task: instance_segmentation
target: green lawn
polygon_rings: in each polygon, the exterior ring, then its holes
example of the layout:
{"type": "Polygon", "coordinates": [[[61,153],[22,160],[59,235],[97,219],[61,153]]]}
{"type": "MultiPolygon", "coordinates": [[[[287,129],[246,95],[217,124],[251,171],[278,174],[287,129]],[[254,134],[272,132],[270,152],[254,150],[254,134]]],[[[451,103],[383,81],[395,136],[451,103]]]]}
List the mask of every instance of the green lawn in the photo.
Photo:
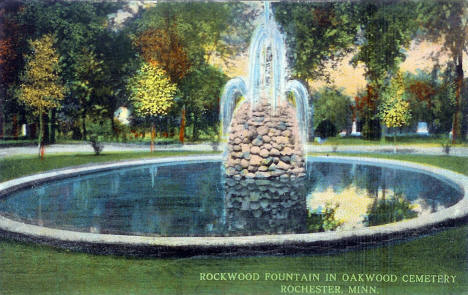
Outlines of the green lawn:
{"type": "MultiPolygon", "coordinates": [[[[319,145],[388,145],[393,146],[393,137],[387,135],[385,143],[380,140],[371,140],[365,139],[358,137],[331,137],[319,145]]],[[[446,143],[447,138],[438,137],[404,136],[398,136],[397,139],[397,145],[401,146],[405,146],[412,145],[410,146],[431,147],[440,147],[442,143],[446,143]]],[[[465,141],[464,143],[459,143],[453,146],[468,146],[468,145],[465,141]]]]}
{"type": "MultiPolygon", "coordinates": [[[[433,135],[435,136],[397,136],[397,145],[405,146],[410,145],[424,147],[439,147],[448,140],[446,137],[439,136],[433,135]]],[[[370,140],[359,137],[353,137],[349,136],[343,137],[338,136],[336,137],[330,137],[320,144],[320,145],[393,145],[393,136],[387,136],[385,143],[378,139],[379,140],[370,140]]],[[[37,140],[33,139],[20,139],[16,140],[12,139],[4,140],[0,139],[0,147],[12,145],[37,145],[37,140]]],[[[151,139],[147,138],[142,140],[138,139],[127,138],[125,141],[121,139],[106,139],[105,142],[111,143],[142,144],[149,145],[151,139]]],[[[159,137],[154,141],[158,144],[179,144],[178,138],[169,138],[159,137]]],[[[57,140],[57,144],[81,144],[86,143],[86,141],[80,140],[75,140],[60,138],[57,140]]],[[[209,142],[213,139],[210,137],[206,137],[194,142],[188,139],[187,138],[186,143],[198,143],[209,142]]],[[[468,142],[465,142],[457,144],[453,146],[461,146],[468,147],[468,142]]],[[[319,144],[315,142],[311,143],[319,145],[319,144]]]]}
{"type": "Polygon", "coordinates": [[[196,155],[205,154],[217,154],[213,152],[192,152],[186,151],[182,152],[172,151],[156,151],[152,153],[148,151],[138,151],[136,152],[105,152],[101,155],[97,156],[92,153],[78,153],[74,154],[70,153],[45,155],[47,156],[43,160],[39,159],[37,155],[23,155],[4,158],[0,158],[0,181],[3,181],[21,176],[49,170],[72,166],[82,165],[91,163],[110,162],[124,160],[178,156],[196,155]]]}
{"type": "MultiPolygon", "coordinates": [[[[319,273],[322,281],[318,285],[342,285],[343,294],[348,294],[348,286],[357,285],[370,285],[376,287],[378,294],[468,294],[468,224],[434,234],[395,244],[335,254],[275,257],[269,256],[226,258],[152,259],[141,259],[72,253],[47,247],[23,244],[15,242],[0,240],[0,294],[192,294],[295,294],[293,293],[281,293],[281,282],[265,281],[200,281],[200,272],[254,272],[262,274],[269,272],[319,273]],[[396,283],[354,283],[342,281],[342,274],[381,273],[395,274],[400,280],[396,283]],[[455,283],[402,283],[401,279],[403,274],[444,274],[456,276],[455,283]],[[337,273],[337,282],[323,282],[326,273],[337,273]]],[[[6,179],[43,170],[100,161],[109,161],[147,156],[169,156],[175,153],[156,153],[152,154],[130,153],[109,154],[97,157],[83,154],[49,156],[42,162],[33,156],[17,157],[0,161],[1,179],[6,179]]],[[[426,163],[468,174],[468,158],[404,155],[373,155],[373,157],[381,157],[426,163]]]]}

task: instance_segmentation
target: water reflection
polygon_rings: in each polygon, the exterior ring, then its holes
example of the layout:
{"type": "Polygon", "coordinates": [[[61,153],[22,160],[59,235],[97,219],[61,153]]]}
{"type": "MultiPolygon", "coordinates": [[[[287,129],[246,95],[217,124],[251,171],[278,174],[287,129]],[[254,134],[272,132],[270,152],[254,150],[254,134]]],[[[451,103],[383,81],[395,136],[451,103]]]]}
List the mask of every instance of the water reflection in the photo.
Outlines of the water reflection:
{"type": "Polygon", "coordinates": [[[307,210],[305,205],[306,185],[306,178],[301,178],[285,182],[273,181],[264,179],[236,180],[231,177],[226,177],[225,184],[225,195],[227,232],[231,235],[274,234],[275,233],[302,233],[307,232],[306,222],[307,216],[307,210]]]}
{"type": "Polygon", "coordinates": [[[265,180],[236,180],[220,173],[220,162],[205,162],[168,165],[150,165],[90,174],[47,183],[16,192],[0,201],[0,213],[25,222],[52,227],[99,233],[122,233],[169,236],[216,236],[314,232],[319,231],[348,230],[399,221],[430,213],[453,205],[462,198],[462,193],[442,179],[412,171],[351,163],[310,162],[307,177],[285,182],[265,180]]]}

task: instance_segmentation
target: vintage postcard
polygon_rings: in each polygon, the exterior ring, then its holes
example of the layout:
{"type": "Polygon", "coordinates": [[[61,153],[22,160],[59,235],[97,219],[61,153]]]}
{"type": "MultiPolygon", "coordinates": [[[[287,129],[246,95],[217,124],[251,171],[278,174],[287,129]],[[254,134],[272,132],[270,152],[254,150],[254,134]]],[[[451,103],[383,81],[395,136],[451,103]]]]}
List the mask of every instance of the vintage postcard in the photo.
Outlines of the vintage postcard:
{"type": "Polygon", "coordinates": [[[468,1],[379,0],[375,1],[140,1],[5,0],[0,3],[0,295],[39,294],[169,294],[269,294],[468,294],[468,83],[467,79],[468,1]]]}

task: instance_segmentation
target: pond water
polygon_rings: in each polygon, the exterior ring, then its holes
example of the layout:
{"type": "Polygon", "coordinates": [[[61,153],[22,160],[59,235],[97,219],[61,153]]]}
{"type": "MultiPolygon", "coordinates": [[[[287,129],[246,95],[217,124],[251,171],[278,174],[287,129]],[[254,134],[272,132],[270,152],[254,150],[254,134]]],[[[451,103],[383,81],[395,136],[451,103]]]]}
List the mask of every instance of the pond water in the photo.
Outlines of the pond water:
{"type": "Polygon", "coordinates": [[[309,159],[306,177],[285,182],[262,179],[238,180],[223,175],[221,161],[183,162],[145,165],[87,174],[44,183],[17,191],[0,200],[0,214],[24,222],[48,227],[85,232],[159,236],[233,236],[267,234],[300,233],[349,230],[395,222],[435,212],[453,205],[463,197],[462,191],[449,181],[439,177],[401,167],[384,167],[349,161],[331,161],[324,159],[309,159]]]}

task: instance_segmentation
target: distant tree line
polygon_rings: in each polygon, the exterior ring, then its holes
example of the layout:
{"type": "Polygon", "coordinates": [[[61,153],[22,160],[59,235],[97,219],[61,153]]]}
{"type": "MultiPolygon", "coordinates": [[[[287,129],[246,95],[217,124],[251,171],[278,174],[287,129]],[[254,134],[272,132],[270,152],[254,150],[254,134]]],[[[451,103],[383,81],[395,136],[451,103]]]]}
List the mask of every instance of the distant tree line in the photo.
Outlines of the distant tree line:
{"type": "MultiPolygon", "coordinates": [[[[459,0],[449,1],[383,1],[376,1],[293,3],[280,2],[274,4],[276,18],[286,33],[289,47],[289,60],[293,68],[293,76],[306,81],[311,81],[319,77],[329,78],[327,66],[336,67],[343,57],[353,53],[352,64],[364,66],[367,85],[365,90],[356,97],[353,106],[354,114],[363,124],[362,132],[365,138],[379,138],[390,113],[391,105],[398,106],[399,116],[406,117],[405,125],[411,120],[403,106],[408,106],[413,114],[412,118],[427,120],[435,132],[453,132],[453,142],[466,136],[468,128],[468,107],[463,69],[463,55],[467,53],[468,43],[468,2],[459,0]],[[406,94],[398,98],[406,102],[399,103],[389,102],[396,98],[392,94],[392,79],[400,73],[399,65],[406,59],[405,51],[413,41],[427,40],[443,45],[436,56],[444,54],[450,58],[445,65],[438,63],[431,74],[423,73],[417,76],[407,76],[406,94]]],[[[325,91],[322,95],[329,96],[329,92],[325,91]]]]}
{"type": "Polygon", "coordinates": [[[125,2],[37,1],[17,1],[2,2],[0,9],[0,138],[19,137],[21,125],[27,123],[29,136],[45,143],[54,142],[56,135],[76,139],[87,140],[96,135],[117,139],[125,128],[130,130],[136,135],[144,136],[148,127],[154,126],[151,134],[158,133],[165,136],[172,136],[178,131],[196,141],[201,134],[212,136],[217,133],[217,125],[220,93],[228,77],[217,67],[213,66],[212,60],[217,59],[226,63],[247,47],[256,11],[241,3],[161,3],[140,10],[137,16],[128,20],[120,27],[113,27],[108,16],[124,8],[125,2]],[[122,126],[113,116],[120,106],[127,107],[131,112],[130,126],[122,126]],[[190,127],[190,133],[179,130],[181,119],[190,127]]]}
{"type": "MultiPolygon", "coordinates": [[[[85,140],[98,136],[121,140],[129,134],[136,138],[145,137],[149,129],[152,140],[155,136],[194,140],[214,138],[218,132],[219,96],[228,76],[214,62],[228,63],[247,48],[258,11],[251,5],[244,3],[194,2],[160,3],[140,9],[137,15],[116,28],[108,17],[125,8],[126,2],[38,1],[11,0],[0,3],[0,138],[19,137],[21,125],[28,124],[27,135],[43,144],[54,142],[57,137],[85,140]],[[128,126],[116,121],[114,114],[123,105],[133,114],[128,126]]],[[[373,1],[272,3],[274,14],[286,36],[292,77],[308,82],[321,78],[329,78],[328,65],[336,67],[345,56],[352,54],[352,64],[364,66],[367,86],[353,98],[345,96],[342,91],[331,86],[312,94],[315,108],[315,126],[326,120],[333,124],[337,133],[349,125],[353,118],[362,122],[362,135],[367,138],[379,138],[386,127],[403,126],[420,120],[429,122],[431,131],[437,133],[452,132],[454,142],[466,136],[468,127],[467,89],[463,71],[463,57],[467,52],[467,1],[373,1]],[[439,53],[449,57],[447,62],[440,62],[431,72],[401,73],[400,66],[411,43],[420,40],[428,40],[442,45],[439,53]]]]}

